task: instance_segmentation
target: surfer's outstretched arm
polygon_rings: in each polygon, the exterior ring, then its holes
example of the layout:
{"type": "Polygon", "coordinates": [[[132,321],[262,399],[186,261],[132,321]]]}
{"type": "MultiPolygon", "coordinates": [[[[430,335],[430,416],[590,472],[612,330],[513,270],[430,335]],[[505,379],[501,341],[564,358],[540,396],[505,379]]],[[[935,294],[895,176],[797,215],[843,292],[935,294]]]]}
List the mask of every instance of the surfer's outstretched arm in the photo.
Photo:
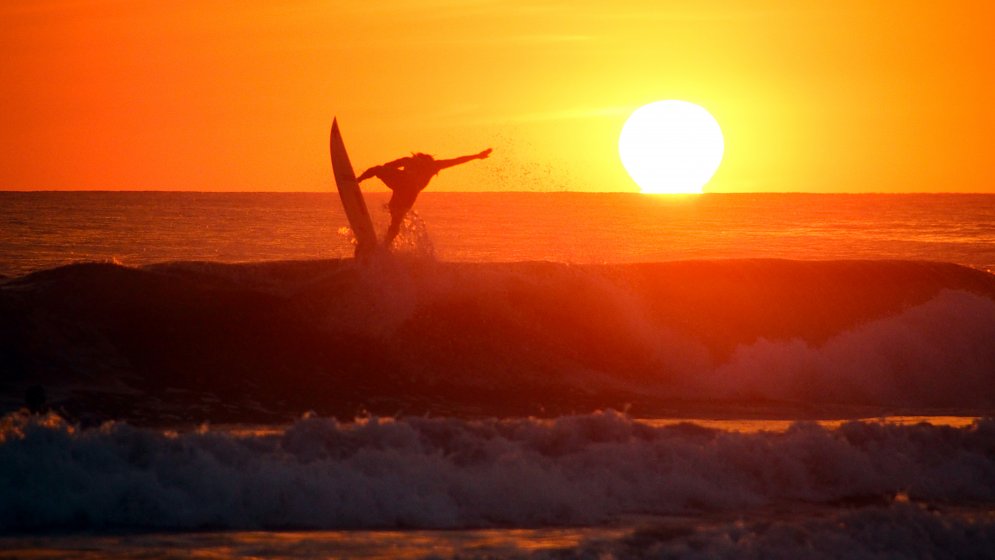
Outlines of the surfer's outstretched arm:
{"type": "Polygon", "coordinates": [[[462,164],[475,159],[486,159],[491,153],[492,149],[489,148],[476,154],[443,160],[437,160],[435,164],[438,170],[440,170],[457,165],[462,164]]]}
{"type": "Polygon", "coordinates": [[[368,169],[364,172],[357,178],[357,182],[361,182],[372,177],[376,176],[376,175],[380,168],[380,166],[375,166],[368,169]]]}

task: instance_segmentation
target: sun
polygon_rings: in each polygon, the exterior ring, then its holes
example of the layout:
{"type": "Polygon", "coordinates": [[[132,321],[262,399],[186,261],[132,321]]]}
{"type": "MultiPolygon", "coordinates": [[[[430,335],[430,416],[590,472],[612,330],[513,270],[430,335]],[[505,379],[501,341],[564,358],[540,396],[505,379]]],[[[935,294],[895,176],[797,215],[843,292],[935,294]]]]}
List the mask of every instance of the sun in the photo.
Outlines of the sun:
{"type": "Polygon", "coordinates": [[[718,123],[708,111],[693,103],[677,100],[665,100],[648,104],[635,110],[625,122],[619,137],[619,151],[622,164],[643,193],[701,193],[719,166],[724,150],[724,139],[718,123]]]}

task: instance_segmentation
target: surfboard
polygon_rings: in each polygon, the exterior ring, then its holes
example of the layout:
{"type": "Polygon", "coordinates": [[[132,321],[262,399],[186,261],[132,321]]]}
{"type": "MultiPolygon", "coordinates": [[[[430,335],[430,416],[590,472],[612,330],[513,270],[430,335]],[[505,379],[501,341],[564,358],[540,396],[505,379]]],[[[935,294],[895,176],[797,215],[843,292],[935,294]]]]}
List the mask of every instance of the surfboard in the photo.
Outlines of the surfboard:
{"type": "Polygon", "coordinates": [[[330,136],[330,150],[333,172],[340,197],[350,226],[357,240],[356,255],[374,249],[377,245],[377,238],[372,221],[359,185],[347,154],[337,122],[334,118],[330,136]]]}

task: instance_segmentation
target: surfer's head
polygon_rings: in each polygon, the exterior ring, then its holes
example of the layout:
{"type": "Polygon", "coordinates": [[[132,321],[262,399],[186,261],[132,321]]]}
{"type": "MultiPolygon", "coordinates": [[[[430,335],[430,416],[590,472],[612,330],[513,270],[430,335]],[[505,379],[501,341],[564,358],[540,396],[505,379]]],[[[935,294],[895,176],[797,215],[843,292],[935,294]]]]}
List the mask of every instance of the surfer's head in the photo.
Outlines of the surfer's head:
{"type": "Polygon", "coordinates": [[[433,156],[428,154],[422,153],[412,153],[412,157],[415,161],[424,162],[426,163],[435,161],[433,156]]]}

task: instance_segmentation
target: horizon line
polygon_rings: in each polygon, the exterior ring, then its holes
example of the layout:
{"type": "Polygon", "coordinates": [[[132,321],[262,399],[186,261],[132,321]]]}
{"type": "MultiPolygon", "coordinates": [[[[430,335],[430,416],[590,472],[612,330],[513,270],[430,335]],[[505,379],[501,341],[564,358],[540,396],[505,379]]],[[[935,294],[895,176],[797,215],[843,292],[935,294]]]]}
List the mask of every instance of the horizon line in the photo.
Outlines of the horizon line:
{"type": "MultiPolygon", "coordinates": [[[[645,193],[638,191],[623,191],[619,190],[603,191],[581,190],[435,190],[420,193],[420,196],[444,194],[630,194],[660,197],[681,197],[711,195],[743,195],[774,194],[811,195],[995,195],[995,191],[774,191],[725,191],[694,193],[645,193]]],[[[8,189],[0,188],[0,193],[65,193],[69,194],[92,193],[133,193],[194,194],[335,194],[336,190],[304,190],[294,191],[272,190],[204,190],[150,189],[132,189],[46,188],[8,189]]],[[[392,192],[385,188],[376,190],[364,191],[364,194],[387,194],[392,192]]]]}

